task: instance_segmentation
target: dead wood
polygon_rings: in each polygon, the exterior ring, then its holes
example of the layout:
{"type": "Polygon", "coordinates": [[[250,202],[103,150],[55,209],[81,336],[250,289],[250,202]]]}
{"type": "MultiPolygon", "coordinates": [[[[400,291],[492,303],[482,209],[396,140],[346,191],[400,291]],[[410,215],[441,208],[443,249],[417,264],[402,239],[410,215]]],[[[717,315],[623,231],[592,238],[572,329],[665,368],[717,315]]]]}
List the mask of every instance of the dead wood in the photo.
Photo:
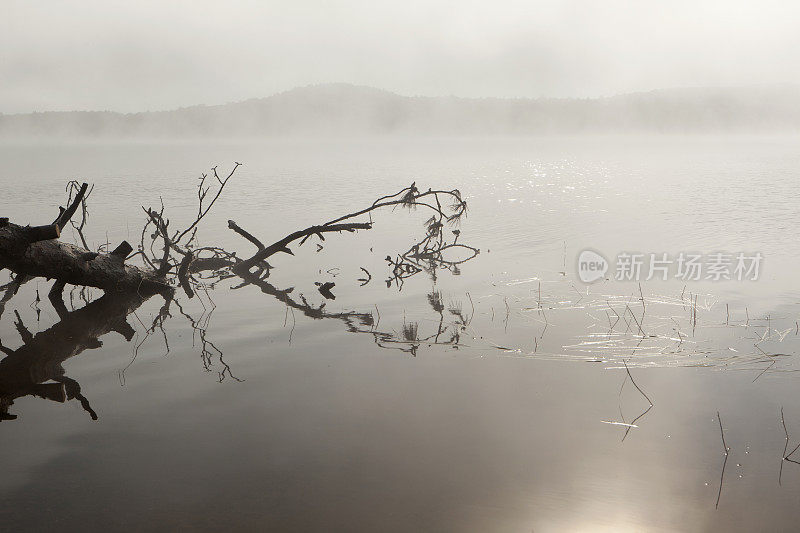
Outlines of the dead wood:
{"type": "Polygon", "coordinates": [[[111,253],[92,252],[86,248],[56,240],[61,235],[61,231],[69,221],[84,200],[89,184],[83,183],[66,209],[62,207],[53,224],[41,226],[22,226],[9,222],[0,227],[0,269],[9,269],[18,276],[39,277],[58,280],[62,283],[100,288],[106,291],[137,291],[150,294],[170,289],[164,278],[123,262],[132,249],[129,244],[124,242],[111,253]]]}
{"type": "Polygon", "coordinates": [[[42,241],[30,241],[25,227],[10,223],[5,227],[0,229],[0,268],[6,268],[19,275],[55,279],[74,285],[94,287],[110,292],[131,291],[151,294],[169,289],[168,283],[154,272],[144,270],[124,263],[124,256],[114,252],[106,254],[91,252],[79,246],[51,239],[42,241]]]}
{"type": "MultiPolygon", "coordinates": [[[[298,310],[311,319],[330,318],[345,320],[348,330],[373,334],[379,345],[396,342],[391,334],[372,330],[372,313],[328,313],[322,306],[314,307],[301,294],[297,300],[289,296],[293,289],[279,290],[266,281],[272,268],[266,259],[279,252],[294,255],[290,246],[299,246],[315,236],[324,242],[327,234],[373,229],[372,212],[384,208],[424,209],[433,214],[425,224],[425,236],[405,252],[386,257],[390,268],[389,286],[394,280],[400,288],[404,280],[420,272],[428,272],[434,280],[439,268],[457,273],[460,264],[475,257],[479,250],[457,241],[461,231],[444,232],[447,226],[457,224],[466,213],[467,205],[458,190],[419,190],[414,182],[393,194],[382,196],[367,206],[329,221],[292,232],[269,245],[231,220],[227,226],[257,248],[251,257],[243,259],[222,247],[198,245],[198,226],[209,212],[241,164],[237,163],[223,180],[213,168],[211,176],[203,175],[197,188],[198,209],[193,221],[181,229],[172,228],[162,200],[160,209],[142,208],[146,215],[137,251],[125,240],[109,253],[107,244],[96,251],[89,249],[83,231],[88,215],[86,200],[92,190],[87,183],[69,182],[67,208],[61,208],[53,224],[30,227],[0,219],[0,268],[12,271],[12,280],[0,289],[5,291],[0,301],[0,313],[23,283],[38,277],[54,280],[48,297],[62,321],[48,334],[31,335],[19,319],[16,326],[27,346],[49,338],[56,348],[52,360],[61,362],[71,351],[94,347],[97,338],[79,318],[84,315],[68,312],[61,296],[67,284],[101,289],[107,294],[86,307],[85,316],[92,315],[94,309],[112,308],[118,302],[136,302],[156,293],[164,294],[166,301],[147,334],[161,329],[168,350],[164,321],[171,316],[169,310],[174,297],[174,285],[179,284],[190,299],[200,291],[207,296],[209,289],[222,280],[236,277],[242,281],[237,287],[254,286],[285,304],[287,309],[298,310]],[[81,345],[62,342],[55,338],[71,328],[86,332],[81,345]],[[83,246],[58,240],[66,224],[72,224],[83,246]],[[444,254],[455,249],[465,250],[468,254],[460,259],[448,259],[444,254]],[[80,208],[80,223],[70,221],[80,208]],[[143,266],[130,264],[136,256],[143,266]]],[[[44,346],[11,352],[0,345],[0,350],[10,355],[24,353],[44,353],[44,346]]],[[[129,325],[117,322],[115,327],[128,338],[133,332],[129,325]]],[[[323,296],[333,300],[330,283],[319,283],[323,296]]],[[[103,317],[98,317],[98,332],[114,329],[103,317]]],[[[398,343],[419,345],[415,334],[398,343]]],[[[192,325],[205,340],[205,330],[195,320],[192,325]]],[[[230,373],[224,362],[221,378],[230,373]]],[[[187,315],[177,303],[182,315],[187,315]]]]}

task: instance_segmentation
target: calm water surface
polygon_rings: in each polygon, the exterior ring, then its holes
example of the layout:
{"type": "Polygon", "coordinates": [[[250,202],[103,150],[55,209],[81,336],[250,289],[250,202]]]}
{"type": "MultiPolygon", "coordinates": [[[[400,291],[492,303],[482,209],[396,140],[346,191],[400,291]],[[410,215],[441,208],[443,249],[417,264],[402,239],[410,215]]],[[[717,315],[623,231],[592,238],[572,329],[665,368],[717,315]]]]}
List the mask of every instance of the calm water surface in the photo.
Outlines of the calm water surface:
{"type": "MultiPolygon", "coordinates": [[[[800,151],[797,139],[655,139],[340,141],[0,145],[2,214],[19,223],[43,224],[55,217],[69,178],[94,182],[87,235],[91,245],[138,241],[144,215],[140,207],[163,203],[175,225],[192,219],[197,176],[211,167],[245,163],[199,231],[201,243],[251,253],[252,247],[226,228],[231,218],[266,242],[353,210],[415,181],[422,188],[459,188],[470,201],[460,239],[482,250],[458,272],[422,273],[388,288],[385,256],[402,250],[422,234],[426,213],[401,211],[377,213],[373,231],[327,237],[322,251],[310,242],[290,256],[274,257],[271,284],[316,307],[324,302],[313,282],[334,281],[336,298],[323,309],[330,314],[352,311],[370,315],[372,322],[310,317],[254,287],[225,283],[180,304],[196,326],[174,306],[162,332],[146,333],[164,301],[151,297],[126,318],[135,333],[129,343],[119,332],[100,331],[99,343],[81,337],[102,318],[128,313],[100,303],[65,328],[47,301],[48,281],[30,282],[7,306],[0,320],[0,340],[9,351],[22,347],[14,310],[44,347],[69,345],[77,354],[63,364],[99,418],[94,422],[78,401],[54,402],[46,390],[16,399],[7,411],[18,418],[0,423],[0,522],[7,531],[88,530],[553,531],[612,531],[795,530],[800,514],[800,464],[781,459],[800,443],[798,347],[800,241],[795,238],[800,151]],[[646,281],[581,283],[576,276],[576,255],[587,247],[613,258],[619,253],[760,252],[764,258],[759,281],[646,281]],[[374,278],[362,288],[363,266],[374,278]]],[[[70,311],[101,295],[75,291],[67,303],[70,311]]]]}

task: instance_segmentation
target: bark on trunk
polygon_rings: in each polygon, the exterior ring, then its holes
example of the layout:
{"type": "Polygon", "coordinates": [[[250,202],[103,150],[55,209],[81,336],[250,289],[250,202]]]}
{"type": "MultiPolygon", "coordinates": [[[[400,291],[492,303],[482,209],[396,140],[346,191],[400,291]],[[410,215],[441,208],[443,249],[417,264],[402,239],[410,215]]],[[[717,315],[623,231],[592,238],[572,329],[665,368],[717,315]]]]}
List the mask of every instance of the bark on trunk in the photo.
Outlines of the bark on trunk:
{"type": "MultiPolygon", "coordinates": [[[[141,269],[124,263],[125,256],[119,253],[98,254],[78,246],[51,239],[31,241],[32,228],[9,223],[0,228],[0,269],[7,268],[18,274],[55,279],[68,284],[96,287],[108,292],[137,291],[142,294],[169,291],[169,286],[164,279],[154,272],[141,269]]],[[[125,243],[117,249],[130,250],[130,246],[125,243]]]]}

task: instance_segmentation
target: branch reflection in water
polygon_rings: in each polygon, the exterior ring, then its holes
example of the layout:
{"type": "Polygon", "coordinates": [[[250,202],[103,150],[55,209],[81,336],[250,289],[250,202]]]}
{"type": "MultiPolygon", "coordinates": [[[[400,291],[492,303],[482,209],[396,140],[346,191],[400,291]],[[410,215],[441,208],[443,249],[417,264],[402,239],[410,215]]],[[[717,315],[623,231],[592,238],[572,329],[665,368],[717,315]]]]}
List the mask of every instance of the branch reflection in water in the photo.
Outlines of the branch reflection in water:
{"type": "MultiPolygon", "coordinates": [[[[0,350],[7,355],[0,363],[0,420],[14,420],[17,416],[8,412],[17,397],[30,396],[61,402],[77,399],[94,420],[98,417],[82,393],[78,381],[66,376],[62,363],[88,349],[102,347],[101,337],[113,331],[120,333],[130,343],[138,333],[128,321],[129,315],[134,315],[144,331],[143,338],[134,344],[132,361],[120,371],[120,383],[125,384],[125,371],[135,362],[140,346],[154,333],[161,332],[167,354],[170,349],[166,326],[173,304],[193,330],[193,344],[199,348],[203,367],[207,372],[216,371],[220,382],[228,378],[241,382],[224,358],[223,350],[209,338],[208,332],[215,306],[211,295],[213,284],[206,278],[202,281],[192,279],[193,296],[202,294],[203,312],[199,317],[192,316],[174,294],[165,296],[163,304],[148,327],[137,317],[136,310],[151,297],[132,293],[107,293],[93,302],[82,292],[82,299],[88,303],[82,308],[68,312],[60,290],[51,291],[49,298],[61,321],[47,330],[34,335],[29,332],[17,311],[15,324],[24,344],[15,351],[0,343],[0,350]]],[[[435,290],[427,295],[428,303],[439,317],[435,331],[426,336],[420,336],[418,322],[405,322],[399,332],[379,330],[380,315],[376,305],[375,312],[328,312],[324,302],[315,307],[302,294],[294,296],[294,288],[279,289],[267,281],[268,271],[257,273],[247,272],[239,274],[241,282],[232,289],[255,286],[263,293],[273,297],[289,309],[300,311],[303,316],[316,320],[328,319],[342,320],[348,332],[371,335],[376,345],[382,348],[399,350],[415,356],[421,345],[441,345],[458,348],[462,330],[468,326],[472,317],[466,318],[459,303],[453,302],[445,309],[441,292],[435,290]]],[[[216,271],[213,283],[232,277],[223,271],[216,271]]],[[[419,272],[435,272],[435,259],[428,259],[430,267],[419,272]]],[[[15,278],[7,286],[12,290],[16,287],[15,278]]]]}
{"type": "Polygon", "coordinates": [[[23,342],[22,346],[13,350],[0,343],[0,349],[6,356],[0,363],[0,420],[12,420],[18,417],[8,412],[15,399],[26,396],[34,396],[53,401],[62,402],[76,398],[93,419],[97,419],[97,415],[81,392],[80,383],[66,375],[62,365],[66,360],[81,354],[88,349],[96,349],[102,346],[101,337],[113,331],[119,333],[128,341],[134,338],[135,330],[125,319],[147,299],[135,294],[107,294],[79,309],[69,312],[61,299],[50,298],[61,320],[48,329],[34,335],[27,329],[17,311],[15,325],[23,342]]]}
{"type": "MultiPolygon", "coordinates": [[[[63,362],[88,350],[102,347],[101,337],[111,332],[118,332],[130,343],[138,333],[127,320],[149,298],[132,293],[108,293],[77,310],[68,311],[59,293],[51,293],[51,301],[61,320],[48,329],[34,335],[26,328],[17,310],[15,325],[24,345],[12,350],[0,342],[0,349],[6,356],[0,363],[0,420],[13,420],[18,416],[8,413],[16,398],[32,396],[59,402],[77,399],[94,420],[98,417],[81,391],[79,383],[65,374],[63,362]]],[[[446,314],[440,293],[434,291],[428,295],[428,301],[439,316],[436,330],[426,336],[420,336],[418,322],[406,322],[399,332],[381,330],[373,312],[327,312],[324,303],[314,307],[302,294],[294,298],[292,288],[281,290],[264,280],[247,274],[245,283],[257,286],[263,293],[315,320],[330,319],[343,321],[348,332],[371,335],[376,345],[382,348],[399,350],[415,356],[420,346],[442,345],[458,348],[461,331],[469,325],[469,319],[465,318],[459,304],[452,303],[446,314]]],[[[139,348],[148,337],[157,331],[161,331],[168,353],[169,345],[165,324],[171,316],[170,309],[173,304],[192,327],[194,344],[199,348],[203,367],[208,371],[216,371],[220,382],[228,377],[241,382],[224,358],[223,352],[207,335],[214,308],[212,299],[207,295],[210,305],[199,318],[192,317],[177,298],[167,297],[151,324],[144,329],[144,338],[135,344],[133,360],[119,373],[123,385],[125,370],[135,362],[139,348]]]]}
{"type": "MultiPolygon", "coordinates": [[[[199,246],[197,236],[198,226],[212,208],[241,164],[237,162],[223,179],[213,167],[210,175],[203,174],[197,186],[197,209],[193,222],[183,229],[171,230],[162,200],[160,209],[142,208],[147,216],[136,253],[125,240],[110,253],[108,243],[91,252],[83,232],[89,215],[87,201],[93,189],[76,181],[67,183],[67,208],[60,208],[55,224],[31,229],[2,222],[11,247],[11,237],[38,231],[35,241],[45,241],[44,249],[53,257],[79,265],[66,273],[59,271],[48,296],[61,321],[35,336],[26,328],[17,310],[15,325],[24,345],[14,351],[0,343],[5,358],[0,363],[0,420],[15,420],[16,416],[8,412],[15,399],[30,395],[61,402],[76,398],[94,420],[97,416],[75,380],[66,376],[62,363],[86,350],[102,347],[101,336],[116,330],[130,343],[137,332],[126,320],[132,313],[143,329],[143,338],[134,344],[132,360],[119,373],[120,384],[125,385],[125,371],[135,363],[140,347],[153,334],[161,333],[166,353],[171,352],[166,326],[173,304],[192,329],[193,344],[199,348],[204,370],[217,372],[220,383],[227,378],[241,382],[224,358],[223,350],[207,336],[215,306],[210,292],[223,280],[234,278],[241,281],[231,289],[253,286],[284,304],[293,317],[291,338],[295,325],[294,310],[312,319],[334,319],[344,321],[348,332],[370,334],[378,347],[396,349],[415,355],[422,344],[458,347],[460,334],[468,324],[457,303],[450,306],[448,314],[456,319],[446,326],[441,293],[431,292],[427,300],[440,317],[436,333],[420,337],[418,322],[404,322],[400,332],[381,331],[372,312],[327,312],[323,303],[315,307],[303,295],[293,296],[294,288],[280,289],[267,281],[272,267],[266,259],[278,252],[294,255],[287,245],[299,240],[300,246],[314,235],[324,242],[326,233],[372,229],[372,212],[382,208],[424,209],[434,214],[425,222],[425,236],[404,252],[386,258],[391,270],[385,285],[401,288],[405,280],[424,271],[435,285],[439,268],[457,275],[462,264],[475,258],[480,250],[459,242],[460,229],[444,232],[446,226],[459,224],[468,207],[459,190],[419,190],[415,183],[377,199],[368,207],[293,233],[268,246],[231,220],[227,227],[257,247],[255,255],[245,260],[218,246],[199,246]],[[70,293],[71,313],[62,299],[67,282],[100,287],[107,293],[91,302],[83,285],[80,289],[85,308],[74,310],[73,289],[70,293]],[[147,327],[135,311],[154,294],[160,294],[165,302],[147,327]],[[189,300],[197,296],[204,309],[197,319],[179,301],[173,286],[179,285],[189,300]],[[54,241],[69,221],[83,248],[54,241]],[[96,271],[96,279],[81,275],[88,266],[98,262],[102,253],[109,268],[96,271]],[[125,270],[124,261],[138,257],[150,271],[125,270]],[[140,283],[122,284],[125,271],[140,283]],[[370,221],[350,222],[367,214],[370,221]],[[79,211],[80,222],[71,219],[79,211]]],[[[0,314],[23,285],[33,279],[25,269],[31,265],[14,263],[15,254],[8,254],[12,279],[1,287],[0,314]]],[[[45,255],[28,254],[37,276],[54,266],[37,264],[45,255]]],[[[333,301],[333,283],[317,283],[321,295],[333,301]]],[[[358,280],[361,287],[367,285],[373,276],[362,267],[367,277],[358,280]]],[[[37,319],[39,313],[37,288],[37,319]]]]}

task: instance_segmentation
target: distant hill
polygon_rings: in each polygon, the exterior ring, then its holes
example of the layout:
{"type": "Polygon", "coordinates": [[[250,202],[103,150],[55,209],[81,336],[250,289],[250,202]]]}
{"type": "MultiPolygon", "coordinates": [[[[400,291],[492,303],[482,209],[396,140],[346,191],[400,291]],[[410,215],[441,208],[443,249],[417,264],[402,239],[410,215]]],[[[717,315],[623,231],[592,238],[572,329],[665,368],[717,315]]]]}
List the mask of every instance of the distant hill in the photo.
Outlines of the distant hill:
{"type": "Polygon", "coordinates": [[[517,99],[438,97],[410,97],[372,88],[341,84],[330,84],[295,89],[268,97],[221,105],[188,107],[169,111],[124,114],[104,111],[58,112],[0,115],[0,137],[104,137],[117,138],[140,137],[249,137],[398,135],[431,136],[520,135],[647,132],[662,133],[800,133],[800,86],[782,86],[753,88],[702,88],[662,90],[591,99],[517,99]]]}

